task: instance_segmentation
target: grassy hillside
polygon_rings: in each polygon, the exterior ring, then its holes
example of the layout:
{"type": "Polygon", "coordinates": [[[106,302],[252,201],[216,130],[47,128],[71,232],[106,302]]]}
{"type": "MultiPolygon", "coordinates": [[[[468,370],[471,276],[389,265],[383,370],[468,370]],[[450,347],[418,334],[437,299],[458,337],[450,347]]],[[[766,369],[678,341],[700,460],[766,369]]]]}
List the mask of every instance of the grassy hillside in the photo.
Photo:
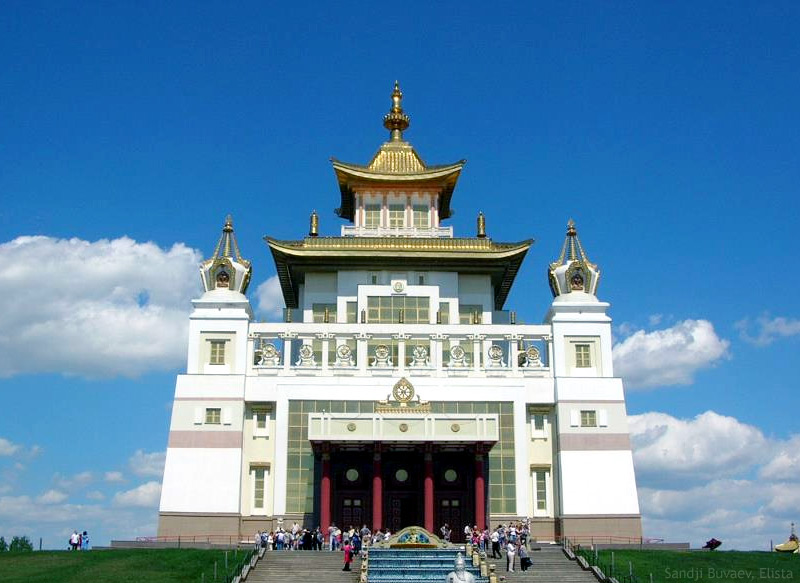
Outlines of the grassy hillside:
{"type": "MultiPolygon", "coordinates": [[[[621,582],[628,577],[631,566],[638,583],[649,583],[651,574],[653,583],[677,583],[698,582],[721,583],[732,581],[748,581],[775,582],[788,580],[800,581],[800,555],[763,552],[716,551],[712,552],[696,551],[680,552],[676,551],[616,550],[614,554],[614,573],[621,582]]],[[[611,575],[611,551],[600,551],[599,557],[600,566],[606,575],[611,575]]]]}
{"type": "MultiPolygon", "coordinates": [[[[225,552],[217,550],[175,549],[127,549],[123,550],[98,550],[86,552],[50,551],[19,553],[0,553],[0,582],[5,583],[199,583],[204,572],[206,583],[214,583],[214,561],[218,563],[218,581],[224,580],[225,552]]],[[[235,562],[233,551],[229,551],[229,567],[233,568],[235,562]]],[[[238,551],[238,559],[244,559],[244,552],[238,551]]]]}

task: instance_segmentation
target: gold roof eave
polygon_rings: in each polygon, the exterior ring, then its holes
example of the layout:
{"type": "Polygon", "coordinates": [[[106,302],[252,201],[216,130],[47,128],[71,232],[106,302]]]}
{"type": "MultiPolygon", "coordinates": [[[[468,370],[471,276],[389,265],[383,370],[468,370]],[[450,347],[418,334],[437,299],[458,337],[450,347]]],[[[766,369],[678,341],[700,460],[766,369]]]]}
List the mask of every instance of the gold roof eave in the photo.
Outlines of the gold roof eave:
{"type": "Polygon", "coordinates": [[[359,184],[404,185],[429,183],[440,190],[439,215],[440,219],[445,219],[451,217],[450,201],[461,171],[466,163],[464,159],[452,164],[427,167],[423,170],[408,173],[379,171],[373,170],[366,166],[345,163],[332,158],[331,160],[340,187],[341,199],[341,205],[337,212],[338,216],[352,221],[354,214],[354,187],[359,184]]]}
{"type": "Polygon", "coordinates": [[[400,268],[450,271],[490,275],[495,291],[495,309],[502,309],[517,273],[528,250],[533,243],[532,239],[516,243],[496,243],[490,239],[464,238],[338,237],[310,237],[297,241],[283,241],[265,237],[273,257],[287,307],[297,308],[299,285],[304,281],[306,272],[336,271],[344,269],[361,270],[400,268]]]}

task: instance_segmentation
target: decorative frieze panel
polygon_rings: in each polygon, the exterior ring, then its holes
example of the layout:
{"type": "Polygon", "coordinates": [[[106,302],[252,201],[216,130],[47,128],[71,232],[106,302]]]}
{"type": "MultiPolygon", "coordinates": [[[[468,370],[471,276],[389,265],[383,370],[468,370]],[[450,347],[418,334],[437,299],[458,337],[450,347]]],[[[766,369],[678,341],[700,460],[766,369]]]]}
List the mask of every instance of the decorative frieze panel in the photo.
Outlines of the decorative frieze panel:
{"type": "Polygon", "coordinates": [[[440,443],[455,442],[472,442],[491,443],[499,440],[499,416],[495,414],[445,414],[395,413],[373,414],[323,413],[309,413],[308,424],[308,437],[310,442],[373,442],[388,441],[417,442],[436,441],[440,443]]]}

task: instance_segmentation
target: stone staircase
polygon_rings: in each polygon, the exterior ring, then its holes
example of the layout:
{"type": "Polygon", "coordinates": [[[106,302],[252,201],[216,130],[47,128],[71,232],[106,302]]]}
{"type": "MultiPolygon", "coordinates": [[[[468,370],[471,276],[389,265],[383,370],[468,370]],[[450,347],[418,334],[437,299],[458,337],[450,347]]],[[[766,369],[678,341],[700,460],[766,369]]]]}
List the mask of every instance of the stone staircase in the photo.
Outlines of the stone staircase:
{"type": "Polygon", "coordinates": [[[528,554],[534,565],[526,571],[522,572],[519,562],[519,557],[515,558],[514,572],[506,572],[506,560],[504,555],[502,559],[487,559],[488,563],[497,565],[495,571],[498,577],[498,583],[504,576],[507,583],[543,582],[550,583],[598,583],[591,571],[584,571],[576,561],[569,560],[565,555],[561,546],[557,545],[539,544],[532,543],[530,547],[537,550],[530,550],[528,554]]]}
{"type": "MultiPolygon", "coordinates": [[[[287,581],[304,581],[326,583],[358,583],[360,571],[360,559],[356,559],[351,566],[352,572],[341,571],[343,564],[343,553],[326,551],[268,551],[247,577],[246,583],[279,583],[287,581]]],[[[499,583],[525,583],[529,582],[556,583],[598,583],[591,572],[582,570],[576,561],[571,561],[565,556],[561,547],[557,545],[534,544],[530,546],[541,550],[530,550],[529,555],[533,562],[533,566],[524,572],[520,569],[518,556],[515,561],[514,572],[506,572],[505,554],[501,560],[488,558],[489,564],[494,564],[499,583]]],[[[444,583],[443,575],[440,583],[444,583]]]]}
{"type": "Polygon", "coordinates": [[[341,571],[344,564],[344,553],[339,551],[268,551],[249,574],[245,583],[283,583],[291,581],[325,583],[358,583],[360,572],[360,559],[356,558],[351,565],[352,572],[341,571]]]}

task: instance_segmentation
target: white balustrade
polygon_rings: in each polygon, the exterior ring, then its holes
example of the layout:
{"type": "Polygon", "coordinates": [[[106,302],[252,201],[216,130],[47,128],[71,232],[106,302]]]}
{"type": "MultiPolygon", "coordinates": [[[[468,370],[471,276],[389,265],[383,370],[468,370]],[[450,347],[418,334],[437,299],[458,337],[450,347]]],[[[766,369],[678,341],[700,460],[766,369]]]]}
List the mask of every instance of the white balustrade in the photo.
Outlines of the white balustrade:
{"type": "Polygon", "coordinates": [[[248,344],[250,375],[348,375],[367,376],[406,375],[443,376],[551,376],[549,362],[552,357],[550,329],[545,325],[492,324],[488,325],[375,324],[255,323],[251,325],[251,340],[248,344]]]}

